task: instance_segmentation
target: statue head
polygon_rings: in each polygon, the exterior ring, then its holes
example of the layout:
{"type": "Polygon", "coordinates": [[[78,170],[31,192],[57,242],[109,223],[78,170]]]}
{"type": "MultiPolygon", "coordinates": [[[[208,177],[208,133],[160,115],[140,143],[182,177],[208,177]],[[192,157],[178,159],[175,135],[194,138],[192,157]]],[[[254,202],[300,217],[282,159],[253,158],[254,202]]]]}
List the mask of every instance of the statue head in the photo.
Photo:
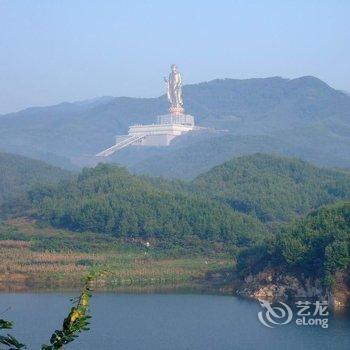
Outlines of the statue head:
{"type": "Polygon", "coordinates": [[[175,72],[173,73],[177,72],[177,65],[176,64],[172,64],[171,67],[172,72],[175,72]]]}

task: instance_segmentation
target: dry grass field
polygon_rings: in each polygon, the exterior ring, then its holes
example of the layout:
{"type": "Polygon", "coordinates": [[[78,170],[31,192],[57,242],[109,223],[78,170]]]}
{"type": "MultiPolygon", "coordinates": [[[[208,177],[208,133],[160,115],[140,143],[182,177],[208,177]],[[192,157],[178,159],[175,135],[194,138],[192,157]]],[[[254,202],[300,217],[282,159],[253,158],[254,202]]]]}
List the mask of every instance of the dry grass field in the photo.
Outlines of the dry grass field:
{"type": "Polygon", "coordinates": [[[71,289],[80,286],[82,277],[91,271],[105,271],[105,277],[97,280],[96,289],[142,288],[146,290],[150,288],[184,286],[199,284],[203,283],[208,275],[213,274],[218,270],[232,267],[232,262],[225,257],[217,258],[202,256],[188,256],[170,257],[152,248],[148,248],[142,245],[127,244],[111,237],[92,233],[77,233],[45,227],[39,227],[34,221],[21,218],[3,223],[0,227],[0,290],[41,290],[55,288],[71,289]]]}

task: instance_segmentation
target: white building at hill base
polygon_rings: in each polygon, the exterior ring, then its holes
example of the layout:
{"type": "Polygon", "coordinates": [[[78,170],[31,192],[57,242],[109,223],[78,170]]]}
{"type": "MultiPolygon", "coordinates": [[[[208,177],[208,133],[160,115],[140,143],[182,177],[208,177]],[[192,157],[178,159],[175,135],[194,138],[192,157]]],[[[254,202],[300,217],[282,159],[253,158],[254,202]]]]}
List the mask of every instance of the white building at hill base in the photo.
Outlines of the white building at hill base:
{"type": "Polygon", "coordinates": [[[106,157],[125,147],[133,145],[144,146],[169,146],[173,139],[183,134],[191,131],[195,129],[194,121],[194,117],[190,115],[175,113],[177,114],[170,114],[158,116],[156,124],[144,125],[134,125],[130,126],[127,135],[120,135],[116,136],[116,144],[113,146],[95,155],[101,157],[106,157]]]}

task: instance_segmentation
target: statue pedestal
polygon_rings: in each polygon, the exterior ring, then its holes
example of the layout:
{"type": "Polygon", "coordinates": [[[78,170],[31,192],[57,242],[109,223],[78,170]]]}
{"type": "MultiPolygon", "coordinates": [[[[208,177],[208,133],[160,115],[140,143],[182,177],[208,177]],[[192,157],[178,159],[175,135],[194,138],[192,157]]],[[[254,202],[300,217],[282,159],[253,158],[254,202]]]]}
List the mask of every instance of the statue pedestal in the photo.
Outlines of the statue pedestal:
{"type": "Polygon", "coordinates": [[[184,114],[184,108],[180,107],[170,107],[169,110],[170,114],[175,115],[180,115],[184,114]]]}
{"type": "Polygon", "coordinates": [[[182,125],[189,126],[193,128],[195,124],[194,119],[194,117],[190,115],[180,114],[181,113],[176,114],[172,113],[174,114],[161,115],[157,117],[157,124],[160,125],[166,125],[170,124],[174,125],[182,125]]]}

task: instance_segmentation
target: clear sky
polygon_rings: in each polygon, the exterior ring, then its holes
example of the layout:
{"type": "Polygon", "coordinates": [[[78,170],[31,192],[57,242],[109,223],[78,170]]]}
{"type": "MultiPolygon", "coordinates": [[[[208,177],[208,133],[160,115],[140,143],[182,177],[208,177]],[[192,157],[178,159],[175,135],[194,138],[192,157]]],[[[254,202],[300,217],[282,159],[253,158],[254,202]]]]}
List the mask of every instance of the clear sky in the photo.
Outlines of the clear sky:
{"type": "Polygon", "coordinates": [[[194,83],[219,78],[241,78],[279,76],[293,78],[305,75],[314,75],[338,89],[350,90],[350,0],[279,0],[241,1],[201,0],[194,1],[170,0],[127,0],[0,0],[0,113],[15,111],[29,106],[46,105],[107,95],[118,96],[139,96],[148,97],[161,95],[164,89],[163,76],[168,74],[170,65],[177,62],[185,83],[194,83]]]}

